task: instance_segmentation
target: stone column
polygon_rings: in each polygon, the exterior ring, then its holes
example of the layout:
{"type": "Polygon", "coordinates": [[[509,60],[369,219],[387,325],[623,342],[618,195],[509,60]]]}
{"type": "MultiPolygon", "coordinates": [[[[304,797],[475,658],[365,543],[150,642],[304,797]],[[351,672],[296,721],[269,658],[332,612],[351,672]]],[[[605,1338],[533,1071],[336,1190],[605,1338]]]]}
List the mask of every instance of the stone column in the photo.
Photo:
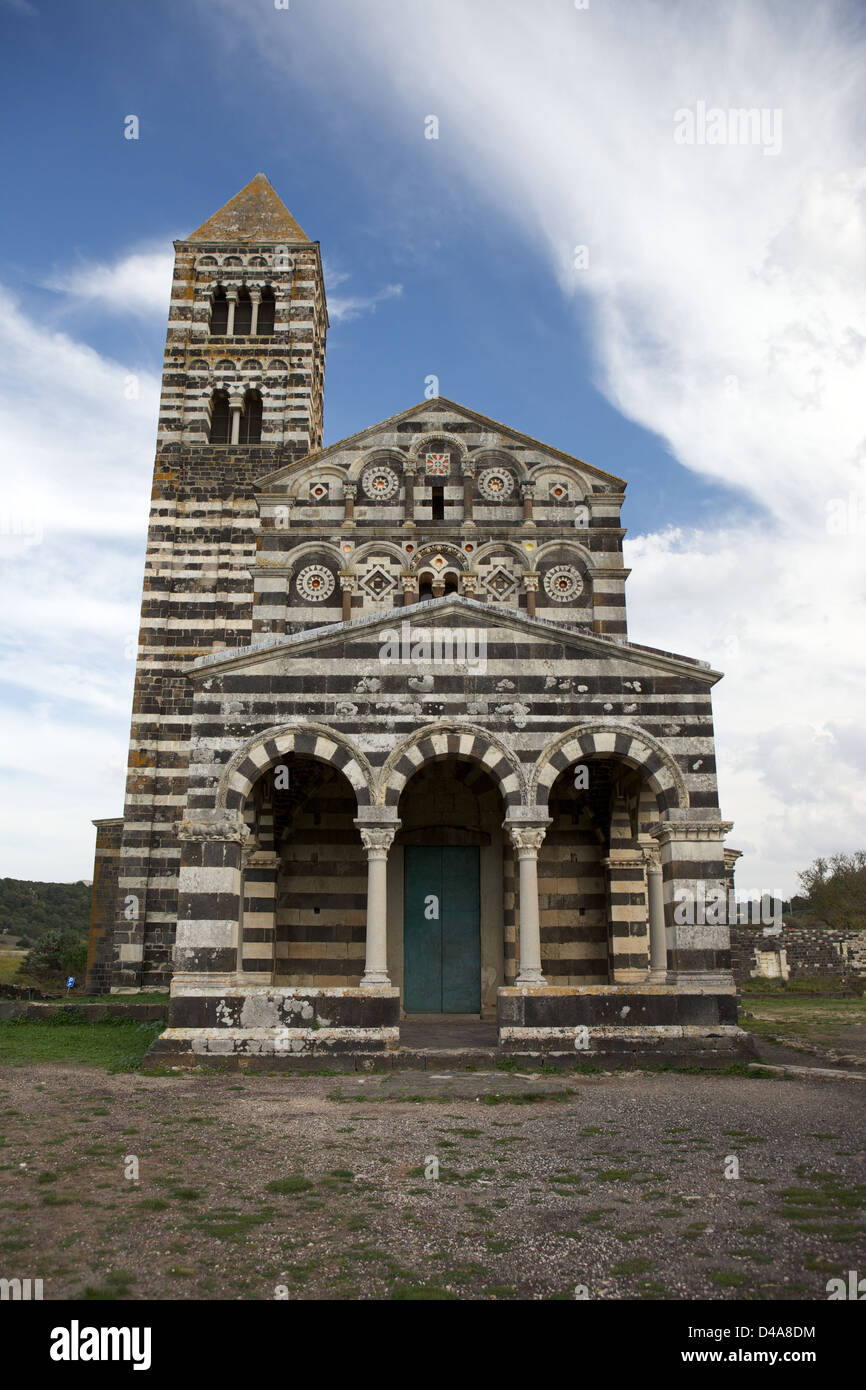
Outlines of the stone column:
{"type": "Polygon", "coordinates": [[[438,576],[434,576],[432,582],[432,593],[434,598],[438,598],[444,596],[445,586],[445,581],[444,577],[438,576]]]}
{"type": "Polygon", "coordinates": [[[231,414],[230,443],[235,444],[239,443],[239,431],[240,421],[244,403],[243,395],[239,393],[231,393],[229,396],[229,405],[231,414]]]}
{"type": "Polygon", "coordinates": [[[415,528],[415,483],[417,468],[417,460],[407,460],[403,465],[404,488],[404,516],[403,527],[410,528],[415,528]]]}
{"type": "Polygon", "coordinates": [[[179,974],[211,978],[215,975],[239,977],[242,868],[243,849],[251,837],[249,828],[239,813],[223,810],[201,811],[180,823],[177,834],[181,844],[175,950],[176,979],[179,974]]]}
{"type": "Polygon", "coordinates": [[[259,308],[261,301],[261,290],[257,288],[251,288],[249,292],[251,300],[251,319],[250,336],[253,337],[257,335],[257,324],[259,308]]]}
{"type": "Polygon", "coordinates": [[[418,596],[418,576],[412,572],[408,574],[404,574],[400,577],[403,590],[403,606],[409,606],[417,602],[418,596]]]}
{"type": "Polygon", "coordinates": [[[341,523],[342,527],[351,527],[355,526],[354,511],[355,501],[357,493],[357,483],[348,481],[344,483],[344,521],[341,523]]]}
{"type": "Polygon", "coordinates": [[[521,818],[505,820],[504,825],[518,854],[519,862],[519,921],[520,967],[515,985],[545,986],[546,982],[541,970],[540,930],[537,867],[538,853],[551,821],[548,817],[528,819],[521,818]]]}
{"type": "Polygon", "coordinates": [[[274,976],[276,943],[276,909],[280,855],[272,850],[251,849],[244,857],[241,970],[244,978],[249,983],[270,984],[274,976]]]}
{"type": "Polygon", "coordinates": [[[660,846],[666,923],[669,939],[669,978],[674,982],[696,985],[731,985],[730,934],[727,916],[726,869],[724,853],[724,840],[733,823],[716,820],[699,821],[684,818],[654,824],[649,832],[660,846]]]}
{"type": "Polygon", "coordinates": [[[667,966],[667,935],[665,917],[662,871],[659,852],[656,847],[644,849],[647,876],[649,907],[650,963],[650,980],[655,983],[665,983],[668,977],[667,966]]]}
{"type": "Polygon", "coordinates": [[[234,333],[234,326],[235,314],[239,293],[237,288],[227,290],[226,295],[228,306],[227,328],[226,333],[230,338],[234,333]]]}
{"type": "Polygon", "coordinates": [[[474,461],[466,459],[462,464],[463,486],[463,527],[469,529],[475,529],[476,525],[473,514],[474,504],[474,491],[476,466],[474,461]]]}
{"type": "Polygon", "coordinates": [[[460,577],[461,593],[467,597],[472,599],[476,598],[478,575],[474,573],[462,573],[460,577]]]}
{"type": "Polygon", "coordinates": [[[352,600],[357,588],[356,577],[341,571],[339,577],[342,593],[342,621],[347,622],[351,620],[352,612],[352,600]]]}
{"type": "Polygon", "coordinates": [[[524,574],[523,579],[523,583],[527,599],[527,616],[534,616],[536,611],[536,595],[538,590],[540,577],[538,574],[524,574]]]}
{"type": "Polygon", "coordinates": [[[389,818],[384,807],[366,808],[375,813],[376,818],[360,816],[354,823],[360,832],[363,844],[368,856],[368,880],[366,922],[366,948],[365,971],[361,981],[361,988],[391,987],[387,967],[387,864],[388,854],[400,822],[389,818]]]}
{"type": "Polygon", "coordinates": [[[533,518],[533,502],[535,494],[535,484],[530,482],[521,484],[520,491],[523,502],[523,526],[528,527],[534,527],[536,523],[533,518]]]}

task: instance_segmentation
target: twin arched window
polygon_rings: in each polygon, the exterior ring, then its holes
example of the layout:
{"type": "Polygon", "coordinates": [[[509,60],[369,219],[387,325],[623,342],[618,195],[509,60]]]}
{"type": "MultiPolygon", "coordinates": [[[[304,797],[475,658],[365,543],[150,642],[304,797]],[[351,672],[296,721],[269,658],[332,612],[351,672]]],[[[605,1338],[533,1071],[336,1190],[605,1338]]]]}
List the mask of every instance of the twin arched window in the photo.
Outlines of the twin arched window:
{"type": "Polygon", "coordinates": [[[255,304],[248,288],[244,285],[239,290],[232,315],[230,302],[224,287],[220,284],[213,293],[211,310],[210,329],[211,336],[225,336],[240,337],[247,336],[266,337],[273,336],[275,324],[275,298],[273,288],[266,285],[261,291],[259,302],[255,304]]]}
{"type": "Polygon", "coordinates": [[[211,404],[209,439],[210,444],[256,444],[261,442],[263,402],[260,392],[256,390],[246,390],[242,406],[232,408],[226,390],[214,391],[211,404]],[[234,438],[234,415],[239,416],[234,438]]]}

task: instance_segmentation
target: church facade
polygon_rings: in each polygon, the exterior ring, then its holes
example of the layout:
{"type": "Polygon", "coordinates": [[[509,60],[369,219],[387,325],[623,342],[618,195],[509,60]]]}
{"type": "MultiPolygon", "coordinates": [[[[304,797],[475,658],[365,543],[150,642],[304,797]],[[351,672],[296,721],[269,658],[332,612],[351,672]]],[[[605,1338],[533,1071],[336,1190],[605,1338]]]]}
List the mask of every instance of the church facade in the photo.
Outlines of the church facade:
{"type": "Polygon", "coordinates": [[[711,690],[720,675],[702,662],[629,642],[620,516],[626,484],[612,475],[438,395],[325,448],[322,427],[327,310],[319,247],[305,235],[261,174],[184,242],[178,242],[167,336],[123,818],[98,822],[88,986],[99,993],[171,989],[168,1025],[152,1054],[179,1062],[257,1058],[279,1064],[320,1055],[397,1056],[404,1019],[497,1020],[499,1047],[513,1052],[722,1051],[740,1048],[728,926],[700,906],[728,886],[735,852],[727,850],[716,785],[711,690]]]}

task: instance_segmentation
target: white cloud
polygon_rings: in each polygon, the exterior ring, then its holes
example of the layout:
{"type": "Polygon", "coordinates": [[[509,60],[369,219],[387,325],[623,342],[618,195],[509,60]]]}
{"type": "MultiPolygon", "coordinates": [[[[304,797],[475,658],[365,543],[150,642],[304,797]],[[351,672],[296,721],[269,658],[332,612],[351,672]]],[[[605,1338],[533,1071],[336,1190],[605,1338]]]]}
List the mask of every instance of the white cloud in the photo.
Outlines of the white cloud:
{"type": "MultiPolygon", "coordinates": [[[[866,398],[866,179],[861,168],[864,124],[860,84],[865,49],[855,6],[751,3],[690,7],[637,0],[579,10],[561,0],[439,0],[435,7],[380,0],[373,25],[366,8],[344,0],[326,0],[307,15],[321,48],[305,68],[320,83],[323,69],[349,99],[402,135],[406,161],[432,158],[424,116],[440,117],[435,157],[455,186],[487,200],[491,215],[516,226],[592,326],[598,385],[622,412],[662,437],[686,469],[737,486],[755,505],[755,523],[733,532],[727,520],[692,536],[647,536],[631,541],[630,626],[636,640],[719,660],[730,672],[715,694],[723,811],[736,822],[732,843],[746,847],[743,881],[795,888],[795,871],[816,854],[862,844],[864,748],[848,735],[861,718],[864,663],[861,654],[866,493],[863,402],[866,398]],[[674,142],[675,112],[705,106],[781,111],[782,151],[768,157],[759,146],[680,145],[674,142]],[[574,264],[577,246],[588,247],[588,268],[574,264]],[[839,530],[839,511],[853,519],[839,530]]],[[[252,23],[267,56],[279,70],[297,36],[280,31],[262,12],[252,23]]],[[[225,14],[236,17],[235,0],[222,0],[225,14]]]]}
{"type": "Polygon", "coordinates": [[[4,732],[0,774],[0,872],[13,876],[64,880],[91,876],[93,844],[91,818],[121,813],[134,663],[131,656],[137,625],[158,397],[156,377],[108,360],[89,347],[26,318],[9,292],[0,289],[0,431],[4,440],[2,502],[0,506],[0,602],[4,616],[0,655],[0,720],[4,732]]]}
{"type": "Polygon", "coordinates": [[[56,270],[45,283],[46,287],[92,304],[110,313],[167,320],[174,260],[172,251],[162,248],[130,252],[112,264],[83,264],[68,270],[56,270]]]}
{"type": "Polygon", "coordinates": [[[374,312],[378,304],[402,296],[404,287],[400,284],[388,284],[379,291],[366,295],[339,295],[333,292],[350,278],[349,272],[334,271],[325,261],[323,267],[326,289],[329,319],[332,324],[351,322],[369,312],[374,312]]]}

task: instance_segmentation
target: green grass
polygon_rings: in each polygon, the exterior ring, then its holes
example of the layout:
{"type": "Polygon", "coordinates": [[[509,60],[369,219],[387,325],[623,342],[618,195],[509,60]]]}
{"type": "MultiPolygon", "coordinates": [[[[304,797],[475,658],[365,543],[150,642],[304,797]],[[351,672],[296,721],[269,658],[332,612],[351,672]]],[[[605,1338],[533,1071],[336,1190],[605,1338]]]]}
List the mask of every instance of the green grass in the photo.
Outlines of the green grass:
{"type": "Polygon", "coordinates": [[[18,1019],[0,1022],[0,1065],[22,1065],[52,1061],[77,1062],[105,1068],[110,1071],[129,1071],[138,1069],[148,1047],[165,1025],[161,1023],[139,1023],[122,1019],[90,1023],[83,1023],[65,1014],[54,1020],[18,1019]]]}

